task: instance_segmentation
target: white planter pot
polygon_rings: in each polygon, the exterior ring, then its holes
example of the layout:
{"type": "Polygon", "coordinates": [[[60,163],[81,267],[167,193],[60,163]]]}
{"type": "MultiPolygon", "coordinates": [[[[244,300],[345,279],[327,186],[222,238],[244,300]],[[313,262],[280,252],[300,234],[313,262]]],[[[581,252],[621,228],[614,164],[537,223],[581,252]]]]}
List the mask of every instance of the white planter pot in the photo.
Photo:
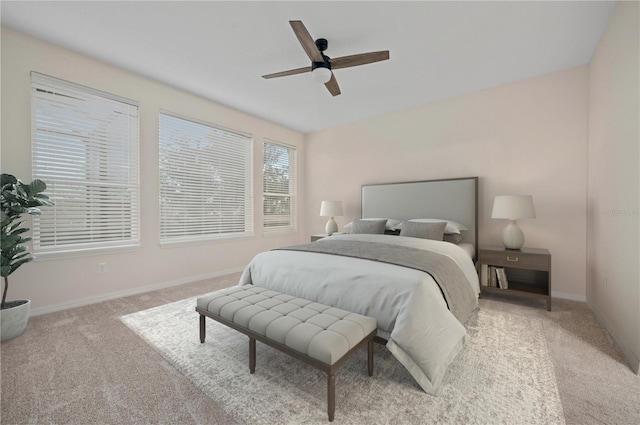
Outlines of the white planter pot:
{"type": "Polygon", "coordinates": [[[16,337],[22,334],[26,328],[29,317],[31,300],[25,300],[26,302],[17,306],[0,310],[0,341],[8,340],[16,337]]]}

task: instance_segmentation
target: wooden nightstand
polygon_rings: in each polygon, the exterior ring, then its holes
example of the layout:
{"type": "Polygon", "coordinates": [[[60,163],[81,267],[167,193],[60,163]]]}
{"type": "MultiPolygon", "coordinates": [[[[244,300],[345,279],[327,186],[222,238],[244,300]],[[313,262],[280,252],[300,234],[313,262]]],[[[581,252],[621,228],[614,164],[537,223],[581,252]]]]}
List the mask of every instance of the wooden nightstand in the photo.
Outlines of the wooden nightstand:
{"type": "Polygon", "coordinates": [[[480,274],[481,292],[487,292],[506,291],[528,296],[546,299],[547,310],[551,311],[551,255],[547,249],[529,248],[523,248],[519,250],[512,250],[499,246],[486,246],[479,249],[477,266],[480,274]]]}

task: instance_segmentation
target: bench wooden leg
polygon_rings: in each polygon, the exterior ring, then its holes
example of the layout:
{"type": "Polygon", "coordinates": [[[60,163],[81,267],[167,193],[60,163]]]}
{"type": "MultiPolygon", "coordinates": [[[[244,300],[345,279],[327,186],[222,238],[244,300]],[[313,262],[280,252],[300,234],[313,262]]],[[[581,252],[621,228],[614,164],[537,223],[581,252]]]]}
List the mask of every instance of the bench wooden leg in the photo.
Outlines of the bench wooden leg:
{"type": "Polygon", "coordinates": [[[203,343],[205,342],[206,332],[205,320],[206,316],[202,315],[200,315],[200,342],[203,343]]]}
{"type": "Polygon", "coordinates": [[[371,340],[368,343],[368,375],[372,377],[374,366],[374,351],[373,353],[374,347],[374,342],[375,341],[371,340]]]}
{"type": "Polygon", "coordinates": [[[328,419],[330,422],[334,420],[335,408],[335,374],[330,372],[328,374],[328,389],[327,393],[328,397],[328,419]]]}
{"type": "Polygon", "coordinates": [[[254,338],[250,338],[249,342],[250,354],[250,372],[251,374],[255,373],[256,359],[256,341],[254,338]]]}

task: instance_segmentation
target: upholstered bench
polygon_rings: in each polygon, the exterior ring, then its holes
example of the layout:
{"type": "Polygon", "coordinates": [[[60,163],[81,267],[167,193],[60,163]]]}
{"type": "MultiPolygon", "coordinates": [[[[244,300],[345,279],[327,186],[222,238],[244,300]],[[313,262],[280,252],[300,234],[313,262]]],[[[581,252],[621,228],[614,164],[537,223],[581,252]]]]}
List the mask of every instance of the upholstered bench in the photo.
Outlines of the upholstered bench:
{"type": "Polygon", "coordinates": [[[377,326],[375,318],[352,313],[339,309],[252,285],[227,288],[198,298],[196,310],[200,315],[200,342],[204,343],[206,334],[205,325],[205,316],[213,319],[249,336],[250,373],[254,374],[256,363],[256,340],[264,343],[328,373],[328,420],[333,421],[335,409],[335,373],[348,359],[367,343],[368,347],[368,373],[370,377],[373,372],[373,342],[377,326]]]}

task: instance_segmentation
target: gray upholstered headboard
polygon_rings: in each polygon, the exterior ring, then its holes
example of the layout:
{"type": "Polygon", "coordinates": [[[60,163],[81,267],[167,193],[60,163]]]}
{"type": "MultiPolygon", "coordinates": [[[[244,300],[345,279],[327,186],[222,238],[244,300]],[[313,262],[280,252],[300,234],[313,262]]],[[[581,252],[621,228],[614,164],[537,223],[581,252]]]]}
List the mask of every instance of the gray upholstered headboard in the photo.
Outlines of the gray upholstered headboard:
{"type": "Polygon", "coordinates": [[[416,218],[430,218],[447,219],[458,222],[468,227],[469,231],[464,232],[464,241],[473,244],[477,253],[478,227],[478,213],[477,209],[478,177],[408,182],[363,185],[361,197],[362,207],[362,218],[372,218],[376,217],[402,219],[406,220],[416,218]]]}

